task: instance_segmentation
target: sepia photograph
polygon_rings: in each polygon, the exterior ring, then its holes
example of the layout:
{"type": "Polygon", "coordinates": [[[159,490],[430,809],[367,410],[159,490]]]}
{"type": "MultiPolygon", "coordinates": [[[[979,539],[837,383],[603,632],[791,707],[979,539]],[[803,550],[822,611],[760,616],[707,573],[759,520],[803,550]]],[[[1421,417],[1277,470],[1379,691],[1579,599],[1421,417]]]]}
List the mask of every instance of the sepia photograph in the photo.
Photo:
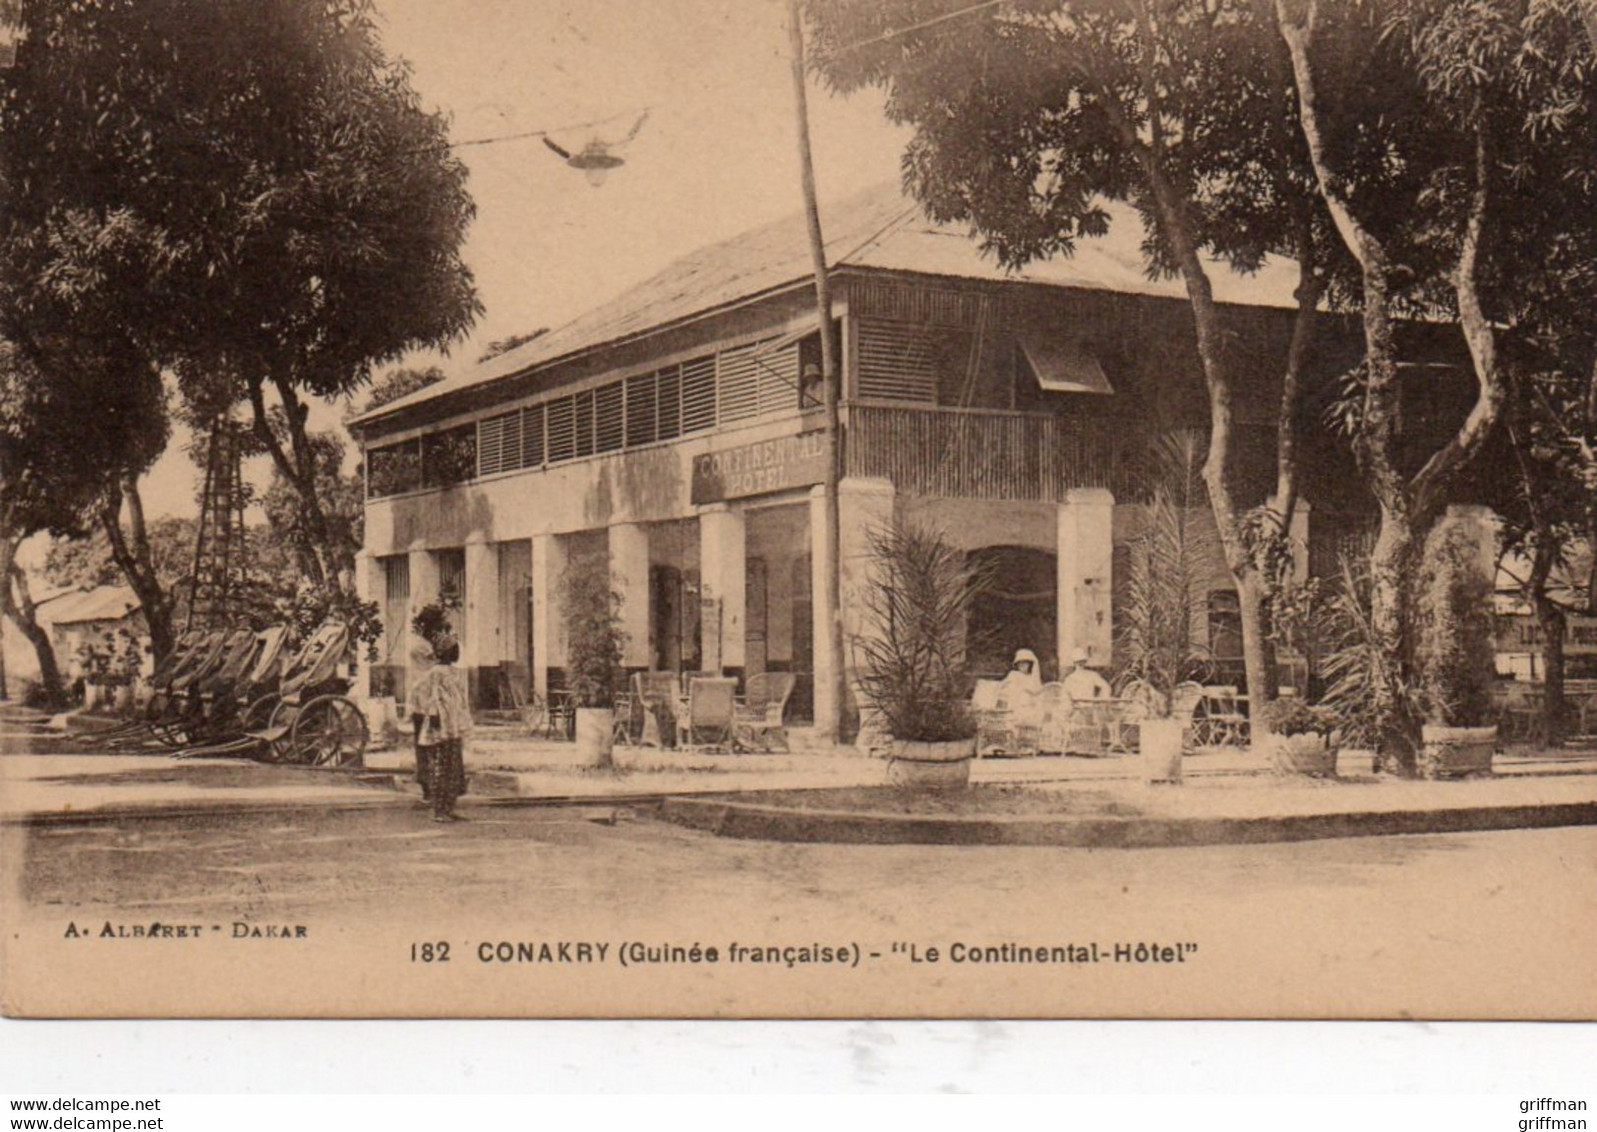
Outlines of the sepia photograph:
{"type": "Polygon", "coordinates": [[[1593,1021],[1597,996],[1597,2],[1575,0],[0,0],[0,1015],[33,1019],[1221,1019],[1593,1021]]]}

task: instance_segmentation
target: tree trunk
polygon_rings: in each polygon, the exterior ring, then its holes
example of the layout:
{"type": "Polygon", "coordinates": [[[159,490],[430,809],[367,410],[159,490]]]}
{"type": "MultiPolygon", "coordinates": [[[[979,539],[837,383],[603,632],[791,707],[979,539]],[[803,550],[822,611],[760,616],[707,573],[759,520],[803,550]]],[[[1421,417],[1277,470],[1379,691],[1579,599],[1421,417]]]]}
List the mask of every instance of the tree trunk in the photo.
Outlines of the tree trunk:
{"type": "Polygon", "coordinates": [[[100,517],[111,547],[113,557],[139,600],[149,634],[156,665],[166,657],[173,645],[171,602],[155,570],[147,535],[144,513],[135,474],[126,472],[108,494],[101,508],[100,517]],[[129,531],[124,533],[120,514],[125,499],[129,516],[129,531]]]}
{"type": "Polygon", "coordinates": [[[9,618],[33,646],[39,662],[41,688],[45,699],[51,706],[58,706],[65,702],[65,687],[49,634],[39,623],[25,575],[15,561],[15,553],[20,540],[13,536],[0,537],[0,615],[9,618]]]}
{"type": "Polygon", "coordinates": [[[1545,672],[1542,738],[1546,747],[1557,748],[1563,745],[1565,730],[1565,655],[1566,621],[1563,611],[1548,596],[1544,588],[1534,596],[1535,610],[1543,643],[1545,672]]]}
{"type": "Polygon", "coordinates": [[[316,462],[310,436],[305,427],[308,409],[299,398],[291,382],[279,377],[272,379],[283,407],[288,434],[288,444],[273,430],[261,379],[248,382],[254,432],[297,498],[302,541],[295,554],[312,585],[326,592],[340,588],[340,572],[333,561],[327,524],[316,483],[316,462]]]}
{"type": "Polygon", "coordinates": [[[1376,541],[1371,556],[1371,620],[1376,650],[1373,673],[1375,722],[1378,734],[1377,769],[1388,769],[1408,777],[1416,774],[1421,722],[1406,691],[1414,685],[1407,656],[1405,627],[1408,621],[1405,594],[1414,535],[1408,516],[1383,507],[1376,541]]]}

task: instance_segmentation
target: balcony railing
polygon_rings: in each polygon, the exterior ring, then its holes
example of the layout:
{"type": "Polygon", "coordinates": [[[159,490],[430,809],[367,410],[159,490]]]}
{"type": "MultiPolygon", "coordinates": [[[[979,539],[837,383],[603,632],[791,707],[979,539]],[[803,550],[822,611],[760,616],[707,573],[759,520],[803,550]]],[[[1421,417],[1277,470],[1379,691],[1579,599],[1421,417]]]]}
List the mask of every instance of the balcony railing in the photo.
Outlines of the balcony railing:
{"type": "Polygon", "coordinates": [[[1134,447],[1101,423],[1059,415],[978,409],[938,409],[855,404],[848,407],[845,460],[847,475],[888,478],[902,492],[936,497],[1059,501],[1070,488],[1107,487],[1119,498],[1132,497],[1134,478],[1126,455],[1134,447]]]}

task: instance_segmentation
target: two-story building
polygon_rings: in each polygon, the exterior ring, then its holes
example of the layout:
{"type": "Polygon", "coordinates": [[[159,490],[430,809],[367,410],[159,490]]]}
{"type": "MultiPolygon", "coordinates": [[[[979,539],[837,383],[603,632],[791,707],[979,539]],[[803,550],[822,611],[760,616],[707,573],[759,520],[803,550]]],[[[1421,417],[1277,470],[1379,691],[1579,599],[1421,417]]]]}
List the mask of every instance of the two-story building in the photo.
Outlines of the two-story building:
{"type": "MultiPolygon", "coordinates": [[[[481,703],[492,704],[504,677],[559,689],[565,655],[559,581],[567,569],[609,569],[622,596],[628,666],[740,674],[786,669],[802,675],[793,710],[807,717],[815,689],[825,696],[828,620],[817,615],[826,553],[821,501],[825,446],[818,385],[819,329],[805,227],[800,216],[699,251],[578,320],[355,420],[368,477],[360,587],[383,607],[387,638],[376,678],[403,695],[410,612],[448,586],[462,597],[462,653],[481,703]]],[[[1186,295],[1178,280],[1148,278],[1135,214],[1117,208],[1109,235],[1081,242],[1076,254],[1007,273],[962,230],[930,223],[893,185],[823,211],[841,352],[843,621],[845,634],[859,625],[868,528],[895,513],[930,521],[969,552],[997,563],[999,583],[975,615],[990,641],[975,667],[999,671],[1017,646],[1036,650],[1049,670],[1080,647],[1096,666],[1111,664],[1115,559],[1137,519],[1125,463],[1161,430],[1206,425],[1207,407],[1186,295]]],[[[1213,264],[1216,297],[1228,310],[1244,375],[1237,406],[1243,465],[1272,481],[1279,375],[1294,308],[1295,265],[1274,259],[1248,277],[1213,264]]],[[[1238,649],[1231,579],[1216,560],[1210,618],[1217,653],[1238,649]]],[[[1346,473],[1309,486],[1297,533],[1307,561],[1311,511],[1350,509],[1346,473]]],[[[1321,348],[1320,373],[1340,372],[1358,358],[1356,334],[1341,332],[1321,348]]]]}

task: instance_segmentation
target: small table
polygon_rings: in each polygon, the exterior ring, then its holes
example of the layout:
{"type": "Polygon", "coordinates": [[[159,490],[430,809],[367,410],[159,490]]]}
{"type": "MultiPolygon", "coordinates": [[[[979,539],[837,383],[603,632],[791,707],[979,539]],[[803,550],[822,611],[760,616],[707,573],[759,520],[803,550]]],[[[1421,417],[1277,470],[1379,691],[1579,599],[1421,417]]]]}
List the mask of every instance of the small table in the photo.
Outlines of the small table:
{"type": "Polygon", "coordinates": [[[548,707],[545,738],[566,740],[572,737],[575,707],[574,698],[570,692],[551,690],[548,694],[548,707]]]}

